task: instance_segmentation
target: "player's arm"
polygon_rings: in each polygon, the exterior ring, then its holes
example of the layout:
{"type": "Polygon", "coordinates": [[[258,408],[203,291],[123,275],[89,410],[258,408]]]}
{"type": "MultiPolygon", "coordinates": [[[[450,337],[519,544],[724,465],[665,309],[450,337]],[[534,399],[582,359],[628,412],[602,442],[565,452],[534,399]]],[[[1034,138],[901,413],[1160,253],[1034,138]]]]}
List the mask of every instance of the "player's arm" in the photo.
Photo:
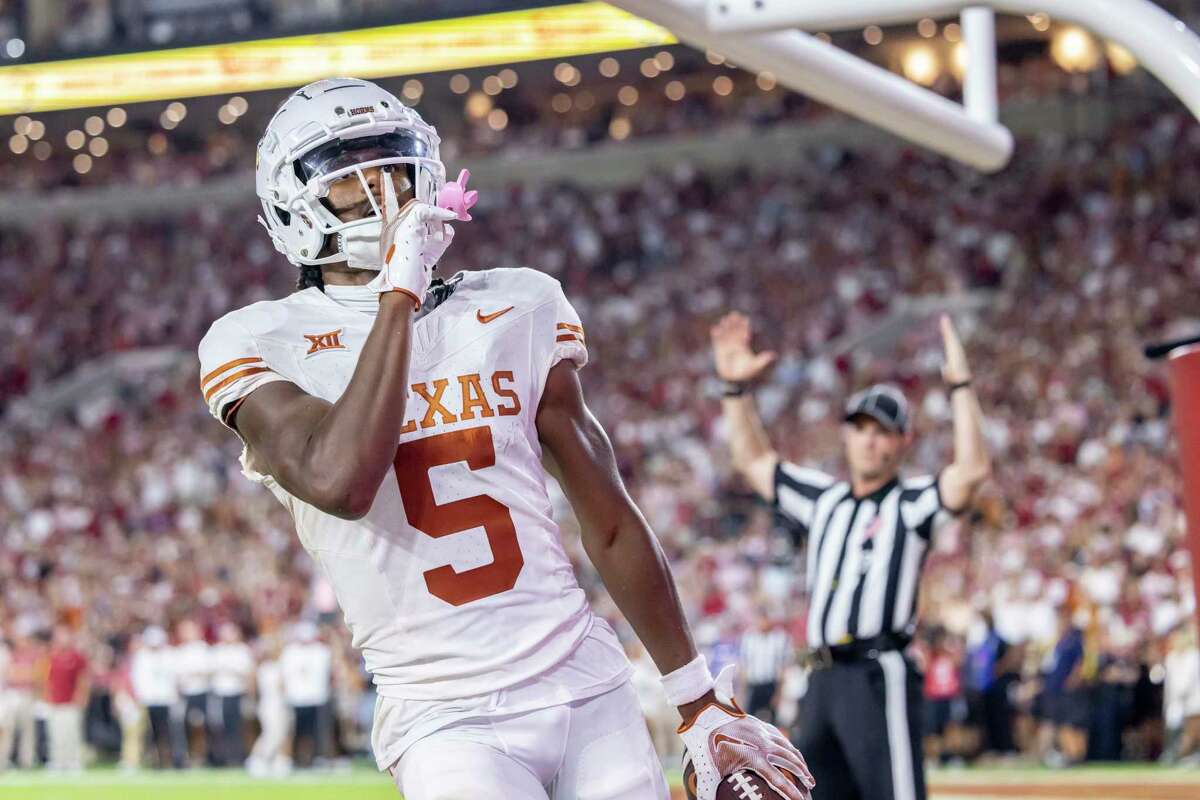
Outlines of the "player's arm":
{"type": "MultiPolygon", "coordinates": [[[[774,502],[774,478],[779,456],[771,445],[750,392],[745,392],[739,395],[727,395],[722,400],[723,415],[727,425],[733,466],[743,477],[752,489],[769,502],[774,502]]],[[[723,317],[711,330],[715,364],[718,376],[725,381],[742,387],[758,378],[775,360],[776,354],[772,350],[754,354],[750,347],[750,328],[748,319],[742,314],[734,312],[723,317]]]]}
{"type": "MultiPolygon", "coordinates": [[[[666,558],[649,527],[623,486],[609,439],[586,405],[574,363],[563,359],[550,370],[536,417],[539,437],[552,457],[552,466],[579,519],[584,547],[610,594],[663,674],[668,697],[683,687],[702,687],[685,695],[696,699],[675,701],[684,722],[680,728],[689,760],[706,787],[701,796],[711,798],[720,779],[742,768],[752,769],[787,800],[811,800],[812,777],[800,753],[773,727],[742,712],[735,704],[725,705],[714,688],[704,660],[697,654],[666,558]],[[729,745],[714,750],[718,728],[729,745]]],[[[726,673],[716,684],[727,697],[732,687],[720,685],[731,677],[726,673]]]]}
{"type": "Polygon", "coordinates": [[[225,422],[238,430],[254,457],[289,493],[328,513],[347,519],[359,519],[369,511],[383,479],[392,469],[406,405],[413,316],[429,284],[433,264],[449,242],[453,231],[445,224],[455,213],[412,200],[400,210],[393,181],[383,180],[384,216],[379,249],[380,271],[367,286],[380,294],[380,308],[347,388],[335,404],[310,396],[295,386],[277,380],[255,389],[225,422]]]}
{"type": "Polygon", "coordinates": [[[329,514],[352,520],[366,515],[386,474],[392,469],[406,406],[414,304],[410,297],[397,291],[381,295],[379,312],[345,392],[334,404],[308,394],[290,382],[278,381],[261,386],[250,393],[227,421],[245,440],[260,472],[271,474],[287,492],[329,514]]]}
{"type": "Polygon", "coordinates": [[[946,358],[942,376],[950,387],[960,386],[951,390],[954,448],[954,461],[940,473],[938,488],[944,505],[949,511],[962,511],[968,506],[976,490],[991,474],[991,464],[982,430],[982,411],[974,389],[970,386],[971,376],[964,349],[949,318],[943,315],[940,322],[946,358]]]}
{"type": "Polygon", "coordinates": [[[694,661],[698,654],[684,616],[667,560],[653,533],[623,485],[609,438],[586,404],[575,365],[565,359],[551,368],[542,395],[536,419],[539,438],[549,454],[548,465],[562,486],[580,522],[582,543],[608,590],[663,675],[694,661]]]}

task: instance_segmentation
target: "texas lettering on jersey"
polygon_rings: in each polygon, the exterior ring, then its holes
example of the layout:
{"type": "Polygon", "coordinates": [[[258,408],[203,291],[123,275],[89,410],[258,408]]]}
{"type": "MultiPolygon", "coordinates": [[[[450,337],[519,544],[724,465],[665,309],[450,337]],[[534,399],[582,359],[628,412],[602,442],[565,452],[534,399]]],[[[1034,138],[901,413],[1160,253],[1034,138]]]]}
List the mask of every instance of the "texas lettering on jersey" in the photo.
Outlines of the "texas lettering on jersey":
{"type": "MultiPolygon", "coordinates": [[[[564,660],[593,628],[594,619],[565,552],[553,516],[534,418],[550,370],[563,359],[582,367],[588,358],[581,321],[555,279],[528,269],[497,269],[465,273],[450,298],[414,323],[406,420],[397,443],[394,475],[384,479],[369,513],[358,521],[331,516],[293,496],[268,475],[254,471],[252,454],[243,453],[243,473],[266,486],[292,514],[301,541],[332,584],[348,625],[382,696],[403,699],[444,700],[495,692],[529,680],[564,660]]],[[[253,304],[218,319],[200,345],[202,391],[211,413],[222,422],[250,392],[270,381],[285,380],[332,403],[344,392],[375,318],[338,304],[314,287],[281,299],[253,304]]]]}
{"type": "Polygon", "coordinates": [[[515,385],[514,373],[510,370],[494,371],[487,379],[476,373],[459,375],[452,378],[435,378],[430,381],[412,384],[411,389],[415,396],[424,402],[424,414],[408,418],[401,430],[402,434],[467,420],[491,418],[497,416],[513,416],[520,413],[522,406],[515,385]]]}

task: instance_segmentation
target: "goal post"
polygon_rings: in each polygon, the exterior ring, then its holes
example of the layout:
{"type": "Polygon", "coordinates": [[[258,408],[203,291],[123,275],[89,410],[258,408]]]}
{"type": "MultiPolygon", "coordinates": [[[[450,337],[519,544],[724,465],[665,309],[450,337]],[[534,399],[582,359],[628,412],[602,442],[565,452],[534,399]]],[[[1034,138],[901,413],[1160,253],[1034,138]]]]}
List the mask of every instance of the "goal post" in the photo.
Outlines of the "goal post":
{"type": "Polygon", "coordinates": [[[709,28],[706,0],[608,0],[611,4],[652,21],[672,31],[680,40],[697,48],[716,50],[738,65],[759,72],[771,72],[780,84],[884,129],[984,171],[995,172],[1009,162],[1014,146],[1012,134],[995,120],[978,119],[958,104],[853,54],[799,30],[775,29],[746,32],[715,31],[709,28]]]}

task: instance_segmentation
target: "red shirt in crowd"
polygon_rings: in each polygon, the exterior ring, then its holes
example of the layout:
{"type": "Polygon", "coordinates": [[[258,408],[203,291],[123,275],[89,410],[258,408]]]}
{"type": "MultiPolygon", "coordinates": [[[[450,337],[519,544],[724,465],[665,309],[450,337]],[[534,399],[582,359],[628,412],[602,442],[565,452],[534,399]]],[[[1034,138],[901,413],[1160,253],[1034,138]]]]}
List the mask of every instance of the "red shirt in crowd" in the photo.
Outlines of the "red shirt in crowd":
{"type": "Polygon", "coordinates": [[[87,660],[81,652],[69,647],[52,651],[49,658],[49,668],[47,678],[46,700],[52,704],[68,704],[74,701],[79,683],[87,669],[87,660]]]}
{"type": "Polygon", "coordinates": [[[937,651],[931,656],[926,669],[924,688],[925,696],[931,700],[946,700],[954,698],[959,694],[961,686],[959,672],[955,659],[948,653],[944,651],[937,651]]]}

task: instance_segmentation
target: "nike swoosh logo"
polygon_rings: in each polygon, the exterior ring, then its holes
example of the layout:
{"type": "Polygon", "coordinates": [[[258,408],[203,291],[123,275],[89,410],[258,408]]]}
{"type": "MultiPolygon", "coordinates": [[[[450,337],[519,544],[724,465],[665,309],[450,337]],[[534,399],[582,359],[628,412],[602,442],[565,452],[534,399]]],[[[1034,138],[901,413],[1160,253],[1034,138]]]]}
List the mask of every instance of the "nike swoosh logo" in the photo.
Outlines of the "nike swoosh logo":
{"type": "Polygon", "coordinates": [[[477,311],[477,320],[482,324],[487,324],[506,313],[514,308],[512,305],[504,309],[488,314],[484,314],[481,309],[477,311]]]}
{"type": "Polygon", "coordinates": [[[714,750],[719,749],[720,746],[727,743],[731,745],[747,747],[745,746],[751,746],[747,742],[719,733],[713,734],[712,742],[714,750]]]}

